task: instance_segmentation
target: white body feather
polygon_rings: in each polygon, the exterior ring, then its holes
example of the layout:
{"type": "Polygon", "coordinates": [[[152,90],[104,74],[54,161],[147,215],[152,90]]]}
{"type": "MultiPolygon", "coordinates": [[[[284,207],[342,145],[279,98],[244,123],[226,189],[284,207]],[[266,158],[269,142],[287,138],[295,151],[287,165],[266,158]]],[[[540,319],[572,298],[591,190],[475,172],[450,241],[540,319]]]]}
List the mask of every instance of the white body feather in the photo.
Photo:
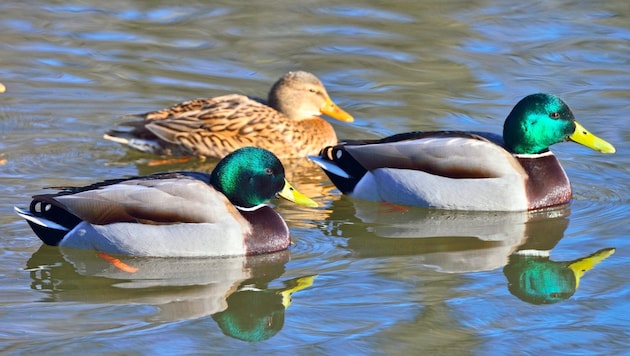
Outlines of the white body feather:
{"type": "MultiPolygon", "coordinates": [[[[524,184],[527,174],[514,156],[495,143],[487,140],[469,137],[450,137],[446,136],[395,142],[363,145],[348,145],[343,148],[368,171],[359,181],[349,195],[356,198],[374,201],[385,201],[396,204],[445,209],[474,210],[519,211],[528,209],[528,201],[524,184]],[[389,168],[391,167],[410,167],[408,168],[389,168]]],[[[316,158],[315,162],[331,173],[347,178],[351,175],[333,162],[316,158]]]]}
{"type": "Polygon", "coordinates": [[[133,223],[118,223],[103,225],[94,225],[84,222],[79,224],[65,236],[58,246],[83,249],[92,249],[107,253],[140,256],[167,257],[196,257],[219,256],[233,256],[244,255],[246,251],[243,239],[227,238],[231,236],[243,236],[243,230],[240,225],[229,219],[219,223],[187,223],[163,225],[149,225],[133,223]]]}

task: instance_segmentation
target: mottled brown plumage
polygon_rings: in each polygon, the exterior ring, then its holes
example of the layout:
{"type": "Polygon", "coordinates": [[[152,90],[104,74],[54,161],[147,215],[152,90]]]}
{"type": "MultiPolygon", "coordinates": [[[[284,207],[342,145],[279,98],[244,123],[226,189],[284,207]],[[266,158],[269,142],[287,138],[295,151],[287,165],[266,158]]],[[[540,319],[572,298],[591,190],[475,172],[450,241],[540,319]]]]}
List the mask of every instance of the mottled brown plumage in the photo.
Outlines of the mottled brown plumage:
{"type": "Polygon", "coordinates": [[[332,126],[319,116],[324,114],[342,121],[353,122],[352,116],[335,105],[330,98],[320,80],[311,73],[298,71],[288,73],[277,81],[269,92],[268,105],[259,100],[236,94],[227,95],[206,99],[194,99],[161,110],[139,115],[143,120],[122,124],[132,128],[126,131],[117,130],[106,133],[105,138],[121,143],[146,152],[167,155],[189,155],[220,158],[239,148],[247,146],[256,146],[270,150],[280,157],[303,157],[318,153],[322,147],[337,144],[337,137],[332,126]]]}

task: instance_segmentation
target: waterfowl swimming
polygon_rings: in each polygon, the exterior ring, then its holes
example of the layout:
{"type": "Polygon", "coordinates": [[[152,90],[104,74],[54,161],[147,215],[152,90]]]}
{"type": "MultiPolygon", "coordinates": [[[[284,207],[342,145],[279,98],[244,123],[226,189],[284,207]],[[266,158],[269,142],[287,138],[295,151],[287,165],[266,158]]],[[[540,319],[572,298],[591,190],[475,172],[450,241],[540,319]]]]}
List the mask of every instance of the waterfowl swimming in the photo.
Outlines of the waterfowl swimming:
{"type": "Polygon", "coordinates": [[[112,130],[103,137],[145,152],[163,155],[183,155],[213,158],[221,158],[236,149],[246,146],[256,146],[270,150],[280,157],[304,157],[318,153],[323,147],[337,144],[337,137],[331,124],[319,116],[324,114],[344,122],[353,122],[353,117],[335,104],[330,98],[322,82],[313,74],[302,71],[294,71],[285,75],[274,84],[269,93],[267,103],[242,95],[234,94],[205,99],[194,99],[157,111],[134,115],[142,120],[124,123],[126,130],[112,130]]]}
{"type": "Polygon", "coordinates": [[[502,137],[493,133],[477,132],[447,131],[402,133],[378,140],[348,142],[324,148],[318,157],[311,158],[322,167],[335,186],[345,194],[361,199],[405,205],[457,210],[514,211],[530,210],[568,203],[572,196],[571,184],[564,170],[549,148],[553,144],[565,141],[573,141],[603,153],[614,153],[615,149],[611,144],[593,135],[577,122],[568,106],[559,97],[549,94],[532,94],[517,103],[505,121],[502,137]]]}
{"type": "Polygon", "coordinates": [[[147,176],[109,180],[78,188],[66,188],[59,193],[34,196],[29,209],[15,208],[17,214],[24,218],[42,241],[48,245],[95,250],[106,253],[140,256],[221,256],[262,254],[286,249],[290,245],[289,229],[284,221],[266,202],[277,195],[305,206],[317,206],[315,202],[295,190],[285,179],[284,168],[276,156],[264,149],[248,147],[237,150],[220,161],[211,174],[199,172],[182,172],[158,173],[147,176]]]}

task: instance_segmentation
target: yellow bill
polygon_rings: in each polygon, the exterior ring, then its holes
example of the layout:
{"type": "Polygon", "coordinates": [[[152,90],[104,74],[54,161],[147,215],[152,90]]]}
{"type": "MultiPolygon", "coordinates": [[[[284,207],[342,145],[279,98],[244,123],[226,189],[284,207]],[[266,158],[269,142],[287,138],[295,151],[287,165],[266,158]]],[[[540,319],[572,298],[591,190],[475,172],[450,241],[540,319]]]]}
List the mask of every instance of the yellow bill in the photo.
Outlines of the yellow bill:
{"type": "Polygon", "coordinates": [[[307,288],[312,286],[313,282],[317,275],[307,276],[298,278],[285,282],[286,288],[281,289],[276,293],[282,295],[282,304],[284,305],[285,309],[289,307],[291,303],[291,295],[296,292],[307,288]]]}
{"type": "Polygon", "coordinates": [[[316,202],[304,195],[298,191],[285,179],[285,183],[284,187],[282,191],[278,193],[279,196],[285,199],[304,206],[311,207],[317,207],[318,205],[316,202]]]}
{"type": "Polygon", "coordinates": [[[579,259],[570,263],[568,267],[574,272],[576,280],[576,288],[578,287],[580,279],[586,271],[588,271],[601,262],[607,258],[615,252],[615,248],[605,248],[594,253],[584,258],[579,259]]]}
{"type": "Polygon", "coordinates": [[[354,120],[353,116],[348,113],[339,107],[328,97],[324,105],[320,109],[321,113],[341,121],[348,122],[353,122],[354,120]]]}
{"type": "Polygon", "coordinates": [[[573,141],[580,144],[602,153],[615,153],[616,151],[613,145],[589,132],[582,125],[575,121],[575,129],[573,133],[568,137],[573,141]]]}

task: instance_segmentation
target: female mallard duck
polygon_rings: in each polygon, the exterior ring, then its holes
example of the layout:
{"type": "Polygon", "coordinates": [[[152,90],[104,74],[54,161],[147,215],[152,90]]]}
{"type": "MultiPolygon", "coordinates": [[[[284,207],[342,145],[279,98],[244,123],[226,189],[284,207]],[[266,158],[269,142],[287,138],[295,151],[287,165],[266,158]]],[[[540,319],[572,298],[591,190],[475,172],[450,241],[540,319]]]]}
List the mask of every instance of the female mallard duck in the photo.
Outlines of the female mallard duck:
{"type": "Polygon", "coordinates": [[[611,144],[593,135],[576,122],[568,106],[558,97],[548,94],[533,94],[522,99],[513,109],[504,123],[503,137],[492,133],[449,131],[403,133],[378,140],[349,142],[332,147],[325,147],[318,157],[312,157],[324,170],[334,184],[344,193],[357,198],[406,205],[458,210],[515,211],[536,209],[566,203],[571,199],[572,193],[569,179],[560,164],[548,147],[553,144],[570,140],[584,145],[602,153],[614,153],[615,149],[611,144]]]}
{"type": "Polygon", "coordinates": [[[96,250],[106,253],[140,256],[218,256],[262,254],[286,249],[290,244],[289,230],[283,219],[271,208],[263,203],[277,195],[306,206],[317,206],[315,202],[299,193],[285,180],[283,164],[270,152],[259,148],[247,147],[236,151],[221,160],[211,174],[199,172],[158,173],[143,177],[109,180],[78,188],[68,188],[56,194],[35,195],[28,210],[15,208],[17,214],[26,219],[33,230],[45,244],[96,250]]]}
{"type": "Polygon", "coordinates": [[[145,152],[166,155],[192,155],[202,157],[222,158],[236,149],[247,146],[255,146],[267,149],[282,157],[305,157],[319,152],[323,147],[337,144],[337,137],[332,126],[318,115],[324,114],[342,121],[353,122],[353,117],[341,109],[331,100],[322,83],[315,75],[302,71],[290,72],[278,80],[270,90],[267,105],[246,96],[235,94],[206,99],[198,99],[187,101],[165,109],[138,115],[142,120],[122,124],[132,128],[128,130],[109,131],[104,137],[145,152]]]}

